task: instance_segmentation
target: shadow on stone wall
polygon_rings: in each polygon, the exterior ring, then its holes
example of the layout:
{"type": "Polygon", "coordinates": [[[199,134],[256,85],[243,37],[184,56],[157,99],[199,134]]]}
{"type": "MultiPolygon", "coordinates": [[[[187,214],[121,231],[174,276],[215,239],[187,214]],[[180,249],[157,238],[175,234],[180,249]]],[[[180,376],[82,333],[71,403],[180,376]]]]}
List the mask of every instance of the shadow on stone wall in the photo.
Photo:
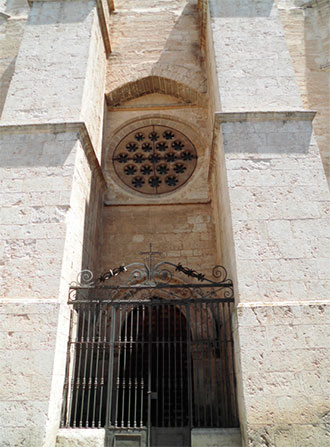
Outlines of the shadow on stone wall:
{"type": "Polygon", "coordinates": [[[7,96],[9,87],[15,68],[16,61],[16,57],[11,60],[6,69],[0,79],[0,118],[2,113],[7,96]]]}

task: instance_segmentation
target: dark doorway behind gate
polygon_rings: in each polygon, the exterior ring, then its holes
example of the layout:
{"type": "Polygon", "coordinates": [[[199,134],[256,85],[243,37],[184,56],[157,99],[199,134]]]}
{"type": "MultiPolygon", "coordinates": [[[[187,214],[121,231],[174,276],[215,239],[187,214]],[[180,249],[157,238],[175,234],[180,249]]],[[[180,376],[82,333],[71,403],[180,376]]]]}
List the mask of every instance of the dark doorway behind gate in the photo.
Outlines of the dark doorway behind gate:
{"type": "Polygon", "coordinates": [[[189,392],[188,381],[187,348],[187,336],[191,338],[184,315],[174,303],[165,303],[160,300],[159,305],[150,306],[138,305],[132,308],[127,317],[123,317],[120,336],[115,346],[115,357],[117,364],[116,390],[118,401],[118,412],[115,408],[114,426],[118,420],[118,414],[122,425],[129,427],[146,426],[150,427],[151,445],[189,445],[189,402],[194,394],[189,392]],[[148,391],[140,394],[145,387],[148,391]]]}
{"type": "Polygon", "coordinates": [[[190,429],[194,427],[238,427],[236,403],[231,315],[232,299],[160,299],[151,295],[150,299],[125,301],[89,300],[77,300],[72,303],[71,325],[62,417],[62,426],[86,428],[91,427],[106,427],[112,430],[148,430],[149,445],[170,445],[169,440],[172,435],[174,445],[188,445],[190,429]]]}

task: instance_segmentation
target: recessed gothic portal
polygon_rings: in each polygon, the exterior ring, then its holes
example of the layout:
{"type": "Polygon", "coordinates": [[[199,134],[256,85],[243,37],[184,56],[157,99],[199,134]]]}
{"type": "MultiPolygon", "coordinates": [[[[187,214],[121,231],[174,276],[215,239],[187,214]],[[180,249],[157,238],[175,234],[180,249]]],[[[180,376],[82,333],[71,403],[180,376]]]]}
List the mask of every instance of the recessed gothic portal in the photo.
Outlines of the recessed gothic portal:
{"type": "Polygon", "coordinates": [[[113,156],[113,164],[116,172],[121,181],[130,188],[141,193],[148,194],[161,194],[173,191],[185,184],[194,172],[197,161],[197,153],[194,144],[183,134],[177,130],[166,126],[155,125],[151,125],[134,130],[121,140],[115,149],[113,156]]]}

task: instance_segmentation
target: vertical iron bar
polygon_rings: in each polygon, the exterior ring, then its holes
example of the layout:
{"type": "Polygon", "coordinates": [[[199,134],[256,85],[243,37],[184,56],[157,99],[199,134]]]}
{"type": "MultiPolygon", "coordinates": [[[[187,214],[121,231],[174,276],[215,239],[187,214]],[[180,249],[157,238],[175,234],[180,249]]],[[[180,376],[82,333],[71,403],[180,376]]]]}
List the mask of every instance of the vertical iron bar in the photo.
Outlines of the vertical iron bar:
{"type": "MultiPolygon", "coordinates": [[[[214,302],[213,302],[211,303],[210,303],[212,319],[212,329],[213,351],[213,358],[214,372],[214,376],[213,380],[215,389],[215,399],[216,405],[215,403],[216,425],[218,427],[220,427],[219,420],[219,385],[218,378],[219,372],[217,369],[217,358],[216,347],[218,340],[217,341],[216,324],[216,319],[215,315],[214,302]]],[[[217,302],[216,305],[218,305],[217,302]]]]}
{"type": "Polygon", "coordinates": [[[87,367],[89,350],[90,338],[90,315],[91,313],[90,306],[88,306],[88,316],[87,331],[87,335],[84,339],[85,355],[83,371],[82,384],[82,394],[81,401],[80,416],[79,427],[81,428],[83,424],[83,412],[85,408],[85,396],[87,377],[86,379],[87,367]]]}
{"type": "MultiPolygon", "coordinates": [[[[99,391],[98,371],[99,363],[100,350],[101,340],[101,329],[102,315],[101,306],[99,303],[97,322],[98,320],[98,325],[97,325],[95,321],[95,326],[99,326],[98,327],[97,334],[95,334],[96,352],[95,371],[94,388],[94,392],[92,410],[92,428],[95,428],[95,420],[96,402],[99,391]]],[[[95,310],[95,314],[96,316],[96,312],[95,310]]]]}
{"type": "Polygon", "coordinates": [[[130,428],[131,424],[131,402],[132,382],[132,360],[133,340],[133,314],[134,310],[133,306],[131,306],[130,317],[130,331],[129,362],[129,374],[128,385],[129,389],[128,404],[128,423],[127,427],[130,428]]]}
{"type": "Polygon", "coordinates": [[[139,349],[138,351],[139,335],[139,317],[140,307],[139,305],[137,306],[136,315],[137,315],[136,320],[136,327],[135,348],[135,367],[134,390],[135,394],[134,401],[134,428],[137,428],[137,409],[138,401],[137,403],[138,395],[138,357],[139,349]]]}
{"type": "MultiPolygon", "coordinates": [[[[203,303],[204,302],[200,301],[200,333],[201,356],[201,382],[204,389],[204,384],[206,385],[205,372],[204,348],[204,331],[203,310],[203,303]]],[[[207,397],[206,387],[205,388],[203,394],[203,410],[202,410],[204,415],[203,426],[206,427],[207,425],[206,405],[208,396],[207,397]]]]}
{"type": "Polygon", "coordinates": [[[224,354],[223,358],[224,364],[225,382],[225,386],[226,404],[226,408],[225,415],[226,420],[225,422],[227,427],[229,424],[229,419],[228,414],[230,405],[229,398],[229,392],[228,381],[229,377],[228,366],[228,360],[227,339],[227,324],[225,312],[225,303],[222,303],[222,316],[224,332],[223,336],[224,350],[224,354]]]}
{"type": "Polygon", "coordinates": [[[195,395],[196,402],[195,404],[197,419],[197,427],[200,427],[200,382],[199,378],[200,374],[200,349],[198,341],[199,334],[198,333],[197,307],[197,303],[195,302],[194,301],[195,327],[195,334],[194,332],[195,339],[195,343],[193,339],[192,343],[194,343],[195,347],[194,352],[195,350],[195,357],[196,369],[195,367],[196,375],[195,382],[196,386],[195,395]]]}
{"type": "Polygon", "coordinates": [[[221,398],[222,416],[221,425],[226,427],[226,417],[227,407],[226,403],[225,382],[225,378],[223,358],[224,356],[223,351],[224,353],[223,345],[222,328],[223,324],[221,315],[220,311],[220,307],[224,304],[219,302],[217,304],[217,313],[218,321],[217,319],[218,329],[218,338],[219,354],[219,358],[221,373],[221,398]]]}
{"type": "Polygon", "coordinates": [[[237,425],[236,415],[237,413],[236,390],[235,375],[234,350],[234,345],[232,325],[231,303],[228,302],[227,305],[228,310],[229,326],[229,332],[231,348],[230,350],[231,352],[231,378],[230,382],[231,394],[232,405],[231,406],[232,411],[231,414],[230,425],[234,427],[235,426],[237,425]]]}
{"type": "Polygon", "coordinates": [[[80,388],[81,361],[82,353],[82,348],[84,332],[85,324],[85,310],[82,310],[80,305],[79,304],[78,311],[78,331],[81,330],[80,337],[80,342],[77,342],[77,345],[79,345],[79,357],[78,361],[77,374],[75,386],[75,396],[74,413],[73,428],[76,428],[77,424],[78,399],[80,388]]]}
{"type": "Polygon", "coordinates": [[[182,311],[180,306],[180,342],[179,347],[180,345],[180,352],[179,350],[180,356],[180,401],[182,417],[181,420],[181,427],[184,426],[184,416],[183,412],[184,408],[184,399],[186,399],[186,396],[184,396],[184,390],[183,373],[184,369],[183,368],[183,362],[184,360],[183,355],[184,349],[186,346],[184,345],[184,341],[182,325],[182,311]]]}
{"type": "Polygon", "coordinates": [[[165,306],[163,302],[162,305],[162,367],[162,408],[162,427],[165,427],[165,310],[164,312],[165,306]]]}
{"type": "Polygon", "coordinates": [[[178,422],[177,418],[178,418],[177,397],[177,380],[176,359],[176,347],[177,343],[176,324],[176,313],[177,309],[176,306],[173,306],[174,316],[174,320],[173,325],[174,323],[174,342],[173,346],[174,350],[174,413],[175,417],[174,422],[174,426],[176,427],[178,426],[178,422]]]}
{"type": "Polygon", "coordinates": [[[158,427],[160,425],[159,418],[159,405],[160,401],[159,396],[159,303],[156,307],[156,390],[155,390],[157,394],[156,407],[156,422],[158,427]]]}
{"type": "Polygon", "coordinates": [[[71,400],[69,394],[70,384],[72,377],[70,373],[71,363],[72,336],[73,324],[73,308],[70,309],[70,314],[69,333],[67,346],[66,365],[65,379],[63,393],[63,402],[61,414],[61,419],[60,428],[63,428],[64,426],[68,427],[70,419],[69,416],[69,412],[71,405],[71,400]]]}
{"type": "Polygon", "coordinates": [[[124,329],[124,359],[123,364],[122,385],[122,403],[121,401],[122,407],[121,424],[121,428],[125,426],[124,416],[125,418],[125,407],[126,387],[126,375],[127,345],[127,311],[128,307],[126,304],[125,309],[125,318],[124,329]]]}
{"type": "MultiPolygon", "coordinates": [[[[96,314],[95,303],[92,307],[92,320],[91,327],[92,325],[91,336],[90,361],[89,366],[88,388],[87,395],[86,421],[86,427],[90,427],[91,423],[89,416],[90,411],[90,402],[91,394],[93,383],[92,376],[94,372],[95,374],[95,368],[93,368],[94,362],[94,358],[95,336],[95,328],[96,324],[95,317],[96,314]]],[[[95,395],[95,389],[93,386],[94,393],[95,395]]]]}
{"type": "Polygon", "coordinates": [[[189,424],[190,428],[193,428],[193,415],[192,398],[193,400],[192,391],[192,385],[191,356],[191,346],[190,325],[190,305],[189,301],[186,305],[186,309],[187,321],[186,327],[187,335],[186,333],[187,341],[187,355],[188,377],[188,394],[189,416],[189,424]]]}
{"type": "Polygon", "coordinates": [[[115,417],[115,427],[118,428],[118,416],[119,418],[118,412],[119,398],[120,378],[120,371],[121,351],[121,347],[122,349],[121,342],[121,337],[122,317],[122,306],[120,303],[119,310],[119,316],[118,337],[118,358],[117,369],[116,390],[116,396],[115,417]]]}
{"type": "Polygon", "coordinates": [[[151,381],[151,375],[152,373],[151,366],[152,342],[152,303],[149,303],[148,307],[149,309],[149,316],[148,323],[149,321],[148,336],[148,425],[147,430],[148,440],[147,445],[151,447],[151,392],[152,394],[151,386],[152,382],[151,381]]]}
{"type": "Polygon", "coordinates": [[[103,325],[104,329],[103,335],[102,354],[101,376],[100,379],[100,395],[99,406],[98,419],[97,424],[99,429],[101,426],[102,417],[103,399],[103,395],[105,383],[104,382],[105,359],[106,355],[107,328],[108,316],[108,308],[104,313],[104,321],[103,325]]]}
{"type": "Polygon", "coordinates": [[[145,306],[143,303],[142,308],[142,344],[141,351],[142,357],[141,380],[141,393],[140,391],[141,396],[141,400],[140,405],[141,405],[140,412],[140,427],[144,426],[143,425],[143,414],[144,386],[144,342],[145,322],[145,306]]]}
{"type": "Polygon", "coordinates": [[[170,326],[171,320],[171,306],[172,305],[168,304],[167,308],[168,316],[167,314],[168,340],[168,425],[170,428],[171,424],[171,361],[170,357],[171,337],[170,339],[171,334],[171,330],[170,326]]]}
{"type": "MultiPolygon", "coordinates": [[[[69,370],[70,378],[70,382],[68,382],[68,391],[70,395],[70,399],[67,415],[66,427],[69,427],[72,423],[71,419],[72,417],[72,413],[74,396],[75,382],[76,376],[77,354],[78,338],[79,312],[79,306],[75,307],[71,317],[73,318],[76,316],[76,322],[74,336],[74,342],[70,343],[70,347],[73,351],[69,355],[73,357],[72,366],[71,364],[69,370]]],[[[73,329],[73,323],[72,326],[73,329]]]]}
{"type": "Polygon", "coordinates": [[[208,363],[209,391],[210,389],[209,396],[210,420],[210,427],[213,427],[213,416],[214,400],[214,396],[212,382],[211,356],[210,343],[209,322],[209,303],[206,302],[205,305],[206,311],[205,309],[206,315],[206,339],[207,349],[208,363]]]}
{"type": "Polygon", "coordinates": [[[106,417],[106,426],[112,426],[112,402],[113,388],[114,366],[114,349],[115,345],[116,323],[116,308],[112,304],[111,309],[111,322],[109,338],[110,347],[109,352],[108,368],[107,391],[106,417]]]}

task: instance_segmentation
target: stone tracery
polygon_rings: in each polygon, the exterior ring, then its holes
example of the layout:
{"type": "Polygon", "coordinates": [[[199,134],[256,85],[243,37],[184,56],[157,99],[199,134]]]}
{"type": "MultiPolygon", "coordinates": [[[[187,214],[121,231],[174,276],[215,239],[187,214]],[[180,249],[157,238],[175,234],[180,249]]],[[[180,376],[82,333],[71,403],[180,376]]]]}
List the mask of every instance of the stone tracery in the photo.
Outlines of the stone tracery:
{"type": "Polygon", "coordinates": [[[175,190],[188,181],[195,169],[197,162],[197,153],[194,145],[185,135],[174,129],[159,125],[153,125],[140,128],[131,132],[125,137],[120,142],[114,150],[113,159],[113,164],[116,172],[121,181],[130,188],[145,194],[162,194],[175,190]]]}

